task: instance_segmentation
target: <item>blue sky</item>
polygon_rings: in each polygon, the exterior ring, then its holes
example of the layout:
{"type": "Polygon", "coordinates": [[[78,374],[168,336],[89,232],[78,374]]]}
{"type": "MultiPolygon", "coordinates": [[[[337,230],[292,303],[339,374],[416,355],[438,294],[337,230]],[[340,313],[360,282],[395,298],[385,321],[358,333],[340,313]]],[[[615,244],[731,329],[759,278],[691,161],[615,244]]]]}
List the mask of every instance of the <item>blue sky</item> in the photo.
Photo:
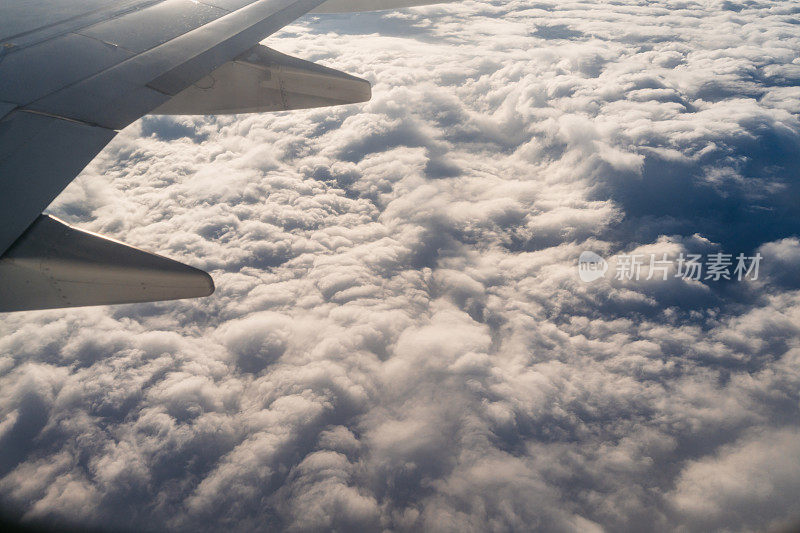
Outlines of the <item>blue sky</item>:
{"type": "Polygon", "coordinates": [[[218,287],[215,296],[203,300],[9,314],[0,323],[0,503],[17,517],[48,523],[63,521],[108,529],[201,530],[233,529],[451,531],[753,530],[783,527],[800,519],[800,309],[798,185],[800,142],[800,10],[791,2],[468,2],[389,13],[305,17],[264,44],[368,79],[373,83],[373,100],[367,104],[287,113],[226,117],[147,117],[127,128],[52,205],[49,211],[69,222],[211,271],[218,287]],[[576,261],[584,249],[603,254],[762,253],[762,273],[757,281],[730,282],[579,280],[576,261]]]}

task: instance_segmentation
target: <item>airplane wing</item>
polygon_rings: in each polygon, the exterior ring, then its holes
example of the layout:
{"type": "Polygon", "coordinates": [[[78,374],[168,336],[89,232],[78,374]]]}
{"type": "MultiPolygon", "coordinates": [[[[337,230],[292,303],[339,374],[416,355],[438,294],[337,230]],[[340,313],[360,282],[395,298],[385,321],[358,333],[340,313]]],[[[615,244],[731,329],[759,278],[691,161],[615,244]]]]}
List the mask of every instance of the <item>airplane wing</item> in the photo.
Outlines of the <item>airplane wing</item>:
{"type": "Polygon", "coordinates": [[[349,12],[396,8],[433,3],[443,0],[143,0],[28,0],[0,3],[0,249],[0,311],[136,302],[206,296],[215,290],[209,276],[197,270],[96,235],[80,231],[41,213],[90,161],[112,140],[118,131],[146,114],[212,114],[276,111],[368,101],[372,93],[368,81],[276,52],[257,43],[308,12],[349,12]]]}

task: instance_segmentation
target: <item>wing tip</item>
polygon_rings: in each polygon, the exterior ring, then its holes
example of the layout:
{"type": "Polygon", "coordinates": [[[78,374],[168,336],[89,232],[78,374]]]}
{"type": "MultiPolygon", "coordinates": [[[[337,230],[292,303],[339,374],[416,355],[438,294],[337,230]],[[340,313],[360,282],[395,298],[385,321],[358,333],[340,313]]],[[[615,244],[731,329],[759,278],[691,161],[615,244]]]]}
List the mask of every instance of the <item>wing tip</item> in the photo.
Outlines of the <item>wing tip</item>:
{"type": "Polygon", "coordinates": [[[206,272],[202,270],[197,269],[198,275],[198,292],[190,297],[207,297],[213,295],[216,289],[214,281],[211,275],[206,272]]]}

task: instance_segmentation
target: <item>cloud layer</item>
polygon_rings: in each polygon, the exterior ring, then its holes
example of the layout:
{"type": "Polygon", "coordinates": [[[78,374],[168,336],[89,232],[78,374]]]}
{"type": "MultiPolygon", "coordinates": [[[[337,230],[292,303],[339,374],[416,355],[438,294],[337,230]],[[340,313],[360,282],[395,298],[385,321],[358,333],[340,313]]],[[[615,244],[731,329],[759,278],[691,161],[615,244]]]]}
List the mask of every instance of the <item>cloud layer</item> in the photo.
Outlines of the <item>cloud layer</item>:
{"type": "Polygon", "coordinates": [[[47,524],[64,522],[114,530],[410,530],[451,531],[752,530],[784,527],[800,519],[800,308],[798,186],[800,142],[800,11],[790,2],[519,2],[464,2],[388,14],[306,17],[265,43],[278,50],[365,77],[374,83],[374,99],[365,105],[277,114],[229,117],[148,117],[126,129],[58,199],[50,211],[74,224],[212,271],[219,290],[209,299],[6,315],[0,326],[0,504],[17,518],[47,524]],[[763,274],[756,282],[579,281],[576,265],[581,250],[603,253],[763,253],[763,274]]]}

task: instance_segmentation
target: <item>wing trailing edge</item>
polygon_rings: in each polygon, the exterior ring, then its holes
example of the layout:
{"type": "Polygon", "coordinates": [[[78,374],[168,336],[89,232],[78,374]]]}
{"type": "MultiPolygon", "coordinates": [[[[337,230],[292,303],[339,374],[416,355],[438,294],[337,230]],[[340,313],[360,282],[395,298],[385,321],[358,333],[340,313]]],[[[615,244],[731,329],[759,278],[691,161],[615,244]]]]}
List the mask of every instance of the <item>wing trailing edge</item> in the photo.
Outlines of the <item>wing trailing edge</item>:
{"type": "Polygon", "coordinates": [[[324,66],[283,54],[259,44],[231,62],[226,63],[198,82],[189,86],[152,112],[152,114],[181,115],[208,115],[293,110],[355,103],[367,101],[371,98],[371,86],[368,81],[324,66]]]}
{"type": "Polygon", "coordinates": [[[164,257],[135,248],[102,236],[76,229],[51,216],[41,215],[0,259],[0,312],[169,300],[207,296],[214,292],[214,283],[207,273],[164,257]]]}

